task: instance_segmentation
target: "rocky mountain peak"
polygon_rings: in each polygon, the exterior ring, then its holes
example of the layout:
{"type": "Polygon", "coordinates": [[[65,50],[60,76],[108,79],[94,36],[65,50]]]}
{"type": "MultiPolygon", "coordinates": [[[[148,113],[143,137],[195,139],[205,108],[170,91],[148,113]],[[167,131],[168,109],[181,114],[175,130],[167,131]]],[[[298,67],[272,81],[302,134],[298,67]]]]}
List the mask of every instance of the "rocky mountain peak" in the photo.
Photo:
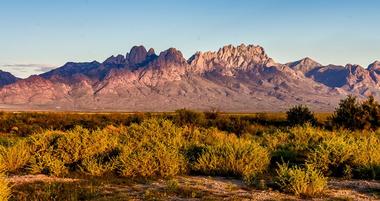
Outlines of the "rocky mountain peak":
{"type": "Polygon", "coordinates": [[[178,50],[174,48],[169,48],[169,49],[160,53],[157,59],[160,62],[169,63],[173,63],[182,64],[186,63],[186,62],[185,58],[184,58],[182,53],[178,50]]]}
{"type": "Polygon", "coordinates": [[[253,61],[260,62],[268,59],[268,57],[265,52],[263,48],[259,46],[251,45],[246,46],[245,44],[241,44],[241,45],[234,47],[236,46],[229,45],[225,46],[218,50],[217,54],[216,54],[218,58],[219,58],[226,61],[240,58],[240,57],[246,59],[253,61]]]}
{"type": "Polygon", "coordinates": [[[368,66],[368,70],[373,71],[375,71],[380,72],[380,61],[377,60],[375,61],[368,66]]]}
{"type": "Polygon", "coordinates": [[[248,45],[242,44],[238,46],[228,45],[221,48],[216,52],[212,52],[210,51],[202,53],[203,52],[198,52],[191,57],[188,62],[192,67],[193,70],[197,72],[206,72],[212,70],[216,68],[222,69],[222,71],[229,71],[229,73],[228,74],[232,73],[231,71],[241,70],[245,70],[257,66],[264,66],[275,62],[269,57],[267,55],[262,47],[253,45],[248,45]]]}
{"type": "Polygon", "coordinates": [[[309,72],[314,69],[322,66],[321,64],[308,57],[307,57],[300,60],[293,62],[292,62],[285,64],[294,70],[300,71],[304,73],[305,74],[309,72]]]}
{"type": "Polygon", "coordinates": [[[105,60],[103,63],[104,64],[112,64],[114,65],[125,64],[126,60],[124,56],[120,54],[115,57],[114,55],[113,55],[105,60]]]}
{"type": "Polygon", "coordinates": [[[128,61],[129,66],[135,66],[145,61],[147,57],[147,53],[148,53],[144,46],[134,46],[126,56],[126,60],[128,61]]]}
{"type": "Polygon", "coordinates": [[[366,71],[362,66],[355,64],[348,64],[344,67],[349,70],[349,72],[353,74],[360,73],[366,71]]]}
{"type": "Polygon", "coordinates": [[[155,50],[152,48],[150,48],[147,53],[148,58],[149,57],[153,55],[157,55],[155,54],[155,50]]]}

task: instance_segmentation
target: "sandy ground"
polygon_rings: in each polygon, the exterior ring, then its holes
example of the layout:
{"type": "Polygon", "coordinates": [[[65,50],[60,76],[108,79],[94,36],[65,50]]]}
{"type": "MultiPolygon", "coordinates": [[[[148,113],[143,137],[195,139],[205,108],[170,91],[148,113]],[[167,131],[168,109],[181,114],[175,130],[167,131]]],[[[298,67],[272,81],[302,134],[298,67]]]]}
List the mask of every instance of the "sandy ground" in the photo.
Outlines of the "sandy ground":
{"type": "Polygon", "coordinates": [[[62,178],[44,175],[42,174],[39,174],[35,175],[31,175],[15,176],[11,176],[9,177],[9,181],[14,185],[21,185],[36,182],[77,182],[81,180],[77,179],[67,178],[62,178]]]}
{"type": "MultiPolygon", "coordinates": [[[[380,200],[380,181],[352,180],[341,180],[333,179],[329,181],[329,188],[323,197],[310,199],[302,198],[282,193],[271,189],[265,190],[258,190],[246,185],[239,180],[227,178],[219,177],[187,176],[179,176],[169,181],[167,180],[158,180],[146,183],[109,183],[99,188],[103,194],[101,198],[94,200],[123,200],[124,196],[128,200],[146,200],[149,196],[158,197],[164,200],[258,200],[262,201],[279,200],[292,200],[296,201],[301,200],[311,200],[320,201],[324,200],[337,201],[349,201],[380,200]]],[[[26,175],[24,176],[12,176],[8,178],[14,186],[24,185],[28,185],[34,182],[45,182],[49,183],[56,182],[83,182],[79,179],[51,177],[44,175],[26,175]]]]}

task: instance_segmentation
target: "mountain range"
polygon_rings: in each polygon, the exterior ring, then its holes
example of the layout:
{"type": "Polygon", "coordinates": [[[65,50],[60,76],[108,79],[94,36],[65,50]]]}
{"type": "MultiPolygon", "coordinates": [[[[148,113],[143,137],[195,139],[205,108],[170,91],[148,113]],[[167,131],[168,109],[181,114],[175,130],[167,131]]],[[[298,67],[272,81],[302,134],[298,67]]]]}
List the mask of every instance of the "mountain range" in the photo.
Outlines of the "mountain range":
{"type": "Polygon", "coordinates": [[[221,111],[240,112],[283,111],[296,104],[302,104],[307,105],[316,111],[332,111],[337,105],[339,100],[350,94],[363,98],[370,95],[380,100],[380,61],[375,61],[366,68],[356,65],[348,64],[344,66],[336,65],[330,65],[324,66],[308,57],[297,61],[284,64],[277,63],[265,53],[264,48],[254,45],[241,45],[237,46],[227,45],[217,51],[197,52],[187,60],[181,52],[173,47],[158,54],[152,48],[148,49],[142,46],[135,46],[125,55],[111,56],[101,63],[96,61],[79,63],[69,62],[60,67],[39,75],[34,75],[24,79],[17,78],[9,73],[0,71],[0,108],[7,109],[30,110],[105,111],[171,111],[181,108],[204,110],[217,109],[221,111]]]}

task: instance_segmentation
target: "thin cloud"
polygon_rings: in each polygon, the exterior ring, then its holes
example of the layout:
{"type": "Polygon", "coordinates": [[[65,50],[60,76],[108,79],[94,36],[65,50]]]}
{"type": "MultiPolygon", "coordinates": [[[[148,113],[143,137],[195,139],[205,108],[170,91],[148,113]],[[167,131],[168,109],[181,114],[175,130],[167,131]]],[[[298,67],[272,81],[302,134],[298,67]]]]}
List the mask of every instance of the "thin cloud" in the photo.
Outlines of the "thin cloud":
{"type": "Polygon", "coordinates": [[[13,68],[19,70],[27,68],[33,68],[34,71],[45,72],[46,72],[55,68],[57,68],[53,65],[45,64],[3,64],[2,67],[9,68],[13,68]]]}
{"type": "Polygon", "coordinates": [[[18,77],[25,78],[31,75],[36,74],[40,74],[49,71],[57,67],[55,65],[45,64],[0,64],[0,69],[11,73],[18,77]]]}

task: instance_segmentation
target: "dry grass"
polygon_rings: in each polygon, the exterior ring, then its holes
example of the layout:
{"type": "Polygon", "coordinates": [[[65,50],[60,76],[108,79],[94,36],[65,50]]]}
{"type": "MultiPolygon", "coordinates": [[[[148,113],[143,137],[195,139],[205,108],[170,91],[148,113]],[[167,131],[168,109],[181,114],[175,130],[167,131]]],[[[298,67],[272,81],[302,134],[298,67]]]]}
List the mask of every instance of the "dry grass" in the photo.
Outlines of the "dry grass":
{"type": "Polygon", "coordinates": [[[2,172],[0,175],[0,201],[4,201],[8,200],[11,194],[11,190],[9,182],[5,175],[2,172]]]}
{"type": "Polygon", "coordinates": [[[15,144],[15,145],[8,147],[6,147],[0,146],[0,159],[1,169],[6,172],[9,172],[14,173],[18,170],[26,166],[31,157],[30,148],[26,143],[25,141],[20,141],[15,144]]]}

